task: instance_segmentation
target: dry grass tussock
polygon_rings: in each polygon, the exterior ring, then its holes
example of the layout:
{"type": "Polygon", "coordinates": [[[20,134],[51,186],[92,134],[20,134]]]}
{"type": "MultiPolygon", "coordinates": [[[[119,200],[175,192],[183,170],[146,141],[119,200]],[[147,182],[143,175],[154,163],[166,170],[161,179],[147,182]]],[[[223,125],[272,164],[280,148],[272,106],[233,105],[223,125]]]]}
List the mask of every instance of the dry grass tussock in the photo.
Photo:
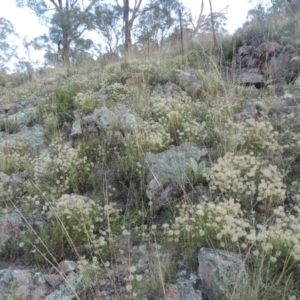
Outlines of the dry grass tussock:
{"type": "Polygon", "coordinates": [[[205,41],[200,44],[191,42],[187,43],[184,55],[177,48],[171,52],[157,51],[141,58],[133,54],[119,61],[103,60],[85,66],[46,70],[46,75],[31,83],[21,74],[7,76],[3,80],[0,97],[4,103],[17,102],[33,96],[41,100],[38,106],[39,118],[35,121],[44,127],[44,136],[48,144],[47,151],[27,151],[31,147],[25,143],[12,142],[0,148],[0,170],[6,174],[21,173],[22,181],[16,185],[1,183],[1,209],[3,213],[17,209],[28,224],[28,229],[21,234],[19,242],[13,241],[2,248],[1,257],[8,261],[15,259],[29,259],[32,264],[42,263],[57,268],[57,263],[64,259],[76,260],[90,287],[86,297],[74,290],[77,299],[100,299],[103,286],[114,291],[114,299],[154,299],[164,292],[166,285],[174,280],[178,261],[182,261],[192,269],[197,267],[197,252],[200,247],[223,249],[241,254],[247,267],[250,279],[241,299],[298,299],[300,295],[299,284],[300,238],[300,182],[294,165],[299,163],[300,138],[296,129],[297,117],[274,120],[268,117],[271,103],[266,100],[260,119],[236,123],[233,116],[242,110],[252,98],[263,100],[278,96],[267,91],[260,91],[221,80],[221,59],[205,41]],[[196,144],[200,149],[207,148],[207,155],[203,158],[206,168],[194,166],[188,174],[188,184],[182,186],[183,197],[172,201],[158,213],[147,198],[144,159],[146,151],[158,153],[186,142],[196,144]],[[117,127],[108,132],[84,133],[82,137],[72,140],[64,132],[64,124],[75,122],[73,111],[77,109],[85,116],[102,107],[110,108],[117,103],[127,104],[142,118],[143,124],[136,130],[125,128],[116,134],[117,127]],[[175,82],[172,72],[176,68],[194,73],[203,82],[203,91],[193,98],[182,92],[176,97],[170,98],[152,94],[154,87],[166,77],[175,82]],[[145,81],[123,86],[118,80],[123,72],[143,73],[145,81]],[[48,221],[42,227],[36,228],[29,223],[33,215],[40,215],[48,221]],[[208,191],[209,197],[189,197],[199,185],[208,191]],[[93,92],[106,89],[107,98],[99,100],[93,92]],[[144,258],[147,268],[140,267],[144,258]],[[138,249],[144,255],[137,255],[138,249]]]}

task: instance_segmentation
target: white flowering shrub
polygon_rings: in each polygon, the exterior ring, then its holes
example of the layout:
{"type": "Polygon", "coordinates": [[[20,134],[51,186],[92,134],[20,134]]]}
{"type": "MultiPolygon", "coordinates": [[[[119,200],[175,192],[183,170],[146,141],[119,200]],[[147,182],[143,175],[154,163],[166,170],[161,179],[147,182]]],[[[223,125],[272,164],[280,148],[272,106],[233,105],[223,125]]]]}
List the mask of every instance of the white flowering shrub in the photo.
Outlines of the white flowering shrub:
{"type": "Polygon", "coordinates": [[[23,171],[28,167],[28,163],[30,159],[34,156],[34,152],[28,151],[30,148],[28,140],[7,140],[5,146],[0,153],[0,171],[7,173],[10,173],[23,171]]]}
{"type": "Polygon", "coordinates": [[[282,154],[283,150],[282,146],[279,145],[278,140],[278,132],[275,131],[273,127],[269,121],[264,121],[258,122],[252,118],[240,123],[236,123],[229,121],[225,124],[225,132],[226,132],[223,136],[224,142],[227,146],[228,151],[236,153],[245,154],[253,153],[257,156],[263,156],[278,157],[282,154]]]}
{"type": "Polygon", "coordinates": [[[143,151],[159,152],[164,150],[168,148],[170,144],[171,140],[170,134],[166,128],[161,124],[157,122],[152,121],[148,121],[143,124],[140,128],[131,132],[127,133],[126,138],[126,146],[130,149],[135,149],[143,151]]]}
{"type": "Polygon", "coordinates": [[[200,247],[221,248],[233,251],[246,247],[244,240],[247,235],[247,230],[251,227],[248,221],[243,218],[243,212],[240,204],[235,201],[232,198],[218,203],[189,204],[180,204],[176,206],[176,215],[172,224],[163,224],[164,233],[170,243],[182,246],[185,253],[186,259],[195,258],[195,251],[200,247]]]}
{"type": "Polygon", "coordinates": [[[122,102],[126,101],[127,97],[129,93],[129,90],[127,86],[120,83],[114,83],[112,84],[107,86],[106,88],[109,98],[110,99],[117,102],[122,102]]]}
{"type": "Polygon", "coordinates": [[[85,114],[89,114],[93,112],[97,107],[98,106],[98,102],[93,92],[89,92],[85,93],[77,93],[77,94],[74,98],[74,100],[75,106],[82,110],[85,114]]]}
{"type": "Polygon", "coordinates": [[[182,92],[181,97],[177,98],[163,98],[159,96],[155,96],[150,99],[153,106],[149,110],[150,115],[152,120],[163,125],[170,134],[172,141],[176,144],[180,144],[183,142],[194,142],[200,139],[200,135],[203,139],[205,135],[205,122],[200,123],[196,121],[196,118],[193,113],[199,109],[199,103],[193,102],[191,98],[186,94],[182,92]]]}
{"type": "Polygon", "coordinates": [[[87,249],[100,258],[113,245],[114,233],[112,231],[113,225],[119,218],[119,211],[113,203],[102,206],[87,197],[72,194],[70,195],[63,195],[57,200],[50,202],[45,208],[48,217],[52,222],[52,231],[59,230],[61,231],[65,238],[64,243],[70,244],[70,240],[77,247],[83,249],[87,249]]]}
{"type": "Polygon", "coordinates": [[[77,149],[73,148],[67,144],[63,144],[61,140],[59,139],[49,145],[50,154],[42,159],[38,158],[31,161],[33,168],[33,178],[35,183],[39,188],[56,197],[59,197],[63,194],[70,191],[79,192],[83,188],[86,183],[91,165],[90,164],[86,156],[82,157],[81,154],[81,146],[79,145],[77,149]]]}
{"type": "Polygon", "coordinates": [[[263,224],[257,224],[256,229],[252,229],[247,236],[247,243],[251,246],[251,250],[255,261],[259,266],[261,263],[261,259],[263,256],[269,273],[273,274],[279,270],[287,274],[293,274],[298,277],[300,276],[299,268],[300,254],[300,219],[299,215],[300,211],[300,206],[295,206],[292,212],[286,212],[282,206],[280,206],[273,210],[272,216],[263,224]]]}
{"type": "Polygon", "coordinates": [[[209,178],[210,178],[210,189],[216,194],[221,194],[226,197],[233,197],[242,202],[242,204],[247,205],[251,202],[256,203],[256,201],[272,204],[282,204],[285,198],[285,185],[283,182],[283,176],[276,166],[270,164],[266,161],[260,160],[251,153],[250,155],[235,155],[232,153],[227,153],[224,157],[219,158],[217,163],[212,166],[209,178]]]}

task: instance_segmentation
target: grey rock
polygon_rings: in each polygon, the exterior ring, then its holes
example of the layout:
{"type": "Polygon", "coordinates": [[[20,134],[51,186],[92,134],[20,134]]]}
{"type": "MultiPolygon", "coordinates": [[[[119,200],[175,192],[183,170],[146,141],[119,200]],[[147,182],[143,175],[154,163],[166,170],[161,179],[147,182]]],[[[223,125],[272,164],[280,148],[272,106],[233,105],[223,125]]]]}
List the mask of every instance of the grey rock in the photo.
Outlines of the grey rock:
{"type": "Polygon", "coordinates": [[[105,100],[109,97],[108,96],[107,92],[105,88],[101,88],[100,90],[94,93],[94,96],[100,100],[105,100]]]}
{"type": "Polygon", "coordinates": [[[263,103],[261,101],[257,101],[253,102],[249,102],[245,107],[242,112],[234,114],[234,120],[237,121],[244,121],[251,118],[257,118],[261,113],[263,107],[263,103]]]}
{"type": "Polygon", "coordinates": [[[81,121],[79,119],[73,122],[71,131],[70,135],[72,138],[81,137],[82,135],[81,121]]]}
{"type": "Polygon", "coordinates": [[[174,70],[173,72],[180,85],[190,96],[194,96],[196,94],[201,91],[202,85],[201,81],[196,78],[197,77],[189,73],[185,72],[181,70],[174,70]]]}
{"type": "Polygon", "coordinates": [[[111,130],[113,127],[118,121],[115,114],[105,107],[103,107],[99,109],[95,109],[93,113],[84,117],[82,123],[85,128],[90,132],[96,131],[99,129],[111,130]]]}
{"type": "Polygon", "coordinates": [[[60,275],[52,274],[50,275],[44,275],[44,279],[54,288],[57,288],[62,282],[63,284],[64,278],[60,275]]]}
{"type": "Polygon", "coordinates": [[[12,270],[6,269],[2,269],[4,270],[0,270],[0,288],[2,285],[6,285],[12,282],[13,277],[12,276],[12,270]]]}
{"type": "Polygon", "coordinates": [[[143,122],[142,118],[138,117],[133,109],[128,105],[121,103],[116,103],[111,109],[111,110],[116,116],[119,120],[122,126],[122,127],[127,128],[135,129],[139,127],[143,122]]]}
{"type": "Polygon", "coordinates": [[[145,164],[147,171],[147,183],[146,194],[149,200],[153,201],[156,209],[158,209],[176,196],[180,191],[182,185],[188,182],[187,173],[187,167],[190,163],[190,157],[198,161],[201,157],[201,150],[194,145],[183,144],[179,146],[173,146],[168,150],[164,152],[156,154],[150,152],[146,153],[145,164]]]}
{"type": "Polygon", "coordinates": [[[69,278],[65,279],[65,283],[61,284],[58,289],[55,290],[55,291],[48,295],[43,299],[47,300],[69,300],[78,299],[75,295],[80,295],[88,286],[87,282],[85,281],[81,273],[75,274],[75,273],[69,278]]]}
{"type": "Polygon", "coordinates": [[[29,125],[32,121],[37,119],[38,117],[38,111],[36,107],[31,107],[21,110],[14,114],[7,116],[8,120],[15,122],[19,124],[25,125],[29,125]]]}
{"type": "Polygon", "coordinates": [[[7,241],[16,236],[17,236],[20,231],[22,226],[23,226],[23,222],[20,216],[16,213],[11,213],[0,217],[0,245],[4,245],[7,241]]]}
{"type": "Polygon", "coordinates": [[[300,76],[297,78],[296,79],[294,82],[294,86],[298,88],[300,88],[300,76]]]}
{"type": "Polygon", "coordinates": [[[243,262],[239,255],[222,250],[214,249],[200,248],[198,255],[198,259],[199,265],[198,270],[201,281],[201,290],[204,297],[205,294],[205,299],[220,299],[219,296],[223,299],[233,299],[240,300],[243,290],[247,283],[248,276],[243,262]]]}
{"type": "Polygon", "coordinates": [[[7,174],[6,174],[2,172],[0,172],[0,184],[5,183],[10,183],[11,181],[10,175],[9,177],[7,174]]]}
{"type": "Polygon", "coordinates": [[[158,95],[164,98],[179,98],[183,90],[177,85],[171,82],[167,82],[167,83],[163,85],[157,84],[154,89],[152,95],[158,95]]]}
{"type": "Polygon", "coordinates": [[[140,126],[144,122],[141,118],[137,116],[133,109],[129,105],[117,103],[110,109],[104,107],[95,110],[91,115],[85,116],[82,120],[82,126],[87,129],[87,131],[91,132],[95,132],[101,129],[107,130],[112,130],[115,126],[124,127],[128,128],[135,129],[140,126]]]}
{"type": "Polygon", "coordinates": [[[201,291],[194,288],[194,286],[196,282],[196,276],[191,275],[190,279],[185,279],[187,278],[181,277],[177,278],[176,282],[172,284],[168,284],[166,288],[166,292],[164,296],[164,298],[160,298],[160,300],[202,300],[202,295],[201,291]]]}
{"type": "Polygon", "coordinates": [[[59,266],[59,268],[63,273],[67,275],[68,274],[73,271],[74,271],[78,268],[78,264],[77,263],[73,261],[69,261],[65,260],[65,261],[60,262],[58,266],[59,266]]]}
{"type": "Polygon", "coordinates": [[[288,93],[283,93],[285,94],[280,97],[279,98],[280,103],[281,103],[285,106],[293,106],[297,105],[297,100],[294,94],[288,93]]]}
{"type": "Polygon", "coordinates": [[[4,149],[7,147],[7,143],[9,143],[9,141],[28,141],[30,146],[34,149],[41,148],[39,147],[43,146],[45,141],[43,136],[44,132],[44,128],[41,125],[37,124],[30,128],[23,126],[19,132],[8,136],[4,135],[0,136],[0,150],[4,149]]]}
{"type": "Polygon", "coordinates": [[[256,87],[260,87],[264,86],[265,83],[263,75],[255,73],[248,72],[244,72],[240,74],[237,79],[237,83],[241,85],[255,85],[256,87]]]}

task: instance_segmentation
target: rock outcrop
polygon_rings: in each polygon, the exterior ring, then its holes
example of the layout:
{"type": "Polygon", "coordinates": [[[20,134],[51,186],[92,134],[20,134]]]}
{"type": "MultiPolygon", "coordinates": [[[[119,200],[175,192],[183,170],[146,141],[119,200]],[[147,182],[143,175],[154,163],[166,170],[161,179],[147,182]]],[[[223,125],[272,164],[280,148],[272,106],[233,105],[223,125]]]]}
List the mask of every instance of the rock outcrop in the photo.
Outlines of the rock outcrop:
{"type": "Polygon", "coordinates": [[[253,85],[257,87],[262,87],[269,84],[278,83],[278,84],[289,83],[295,80],[300,70],[300,66],[298,54],[300,47],[300,43],[297,42],[283,46],[276,42],[265,42],[257,47],[249,45],[245,45],[239,48],[233,59],[231,75],[235,82],[242,85],[253,85]]]}

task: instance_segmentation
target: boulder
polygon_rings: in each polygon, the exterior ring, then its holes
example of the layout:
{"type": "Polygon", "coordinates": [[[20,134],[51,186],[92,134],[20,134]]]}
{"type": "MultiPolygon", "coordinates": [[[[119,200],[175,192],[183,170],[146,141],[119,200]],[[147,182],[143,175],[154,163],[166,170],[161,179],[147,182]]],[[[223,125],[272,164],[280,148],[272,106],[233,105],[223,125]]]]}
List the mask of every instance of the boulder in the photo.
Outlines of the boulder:
{"type": "Polygon", "coordinates": [[[44,144],[45,140],[44,139],[44,129],[42,125],[37,124],[30,128],[26,127],[28,126],[23,126],[19,132],[14,134],[10,134],[9,136],[6,136],[5,133],[2,133],[2,137],[0,134],[0,150],[6,148],[10,141],[28,141],[31,148],[36,149],[41,148],[44,144]]]}
{"type": "Polygon", "coordinates": [[[0,246],[2,246],[12,238],[17,236],[24,224],[19,214],[15,213],[11,213],[0,217],[0,246]]]}
{"type": "Polygon", "coordinates": [[[180,97],[183,90],[177,85],[171,82],[168,82],[164,84],[163,85],[159,84],[156,85],[152,94],[153,95],[158,95],[164,98],[176,98],[180,97]]]}
{"type": "Polygon", "coordinates": [[[186,279],[187,278],[179,277],[181,278],[177,278],[176,282],[172,284],[168,284],[166,288],[166,292],[165,293],[164,298],[160,298],[160,300],[202,300],[202,294],[200,290],[195,289],[194,285],[195,281],[191,276],[190,280],[186,279]]]}
{"type": "Polygon", "coordinates": [[[240,74],[237,79],[237,83],[241,85],[247,85],[245,86],[253,85],[256,87],[262,87],[266,84],[265,83],[263,75],[256,73],[248,71],[247,71],[240,74]]]}
{"type": "Polygon", "coordinates": [[[198,272],[201,279],[201,289],[204,299],[233,299],[238,300],[242,299],[242,294],[247,284],[248,276],[243,262],[239,255],[224,250],[201,248],[198,253],[198,272]]]}
{"type": "Polygon", "coordinates": [[[169,150],[156,154],[148,152],[145,159],[145,165],[147,172],[147,182],[146,195],[153,203],[156,210],[157,210],[180,194],[182,185],[186,184],[188,182],[187,173],[187,167],[190,163],[191,157],[197,161],[201,158],[201,149],[194,145],[187,144],[183,144],[179,146],[172,146],[169,150]]]}
{"type": "Polygon", "coordinates": [[[181,70],[174,70],[173,73],[178,81],[180,86],[182,87],[184,91],[185,91],[191,96],[193,96],[200,92],[202,88],[202,84],[201,81],[196,78],[196,76],[189,73],[185,72],[181,70]]]}
{"type": "Polygon", "coordinates": [[[82,126],[87,129],[88,132],[95,132],[102,129],[105,130],[112,130],[115,126],[123,128],[128,128],[135,129],[140,126],[144,122],[141,118],[137,116],[133,109],[128,105],[120,103],[116,103],[114,106],[109,109],[105,107],[99,109],[95,109],[93,113],[87,116],[83,117],[82,122],[82,126]]]}

